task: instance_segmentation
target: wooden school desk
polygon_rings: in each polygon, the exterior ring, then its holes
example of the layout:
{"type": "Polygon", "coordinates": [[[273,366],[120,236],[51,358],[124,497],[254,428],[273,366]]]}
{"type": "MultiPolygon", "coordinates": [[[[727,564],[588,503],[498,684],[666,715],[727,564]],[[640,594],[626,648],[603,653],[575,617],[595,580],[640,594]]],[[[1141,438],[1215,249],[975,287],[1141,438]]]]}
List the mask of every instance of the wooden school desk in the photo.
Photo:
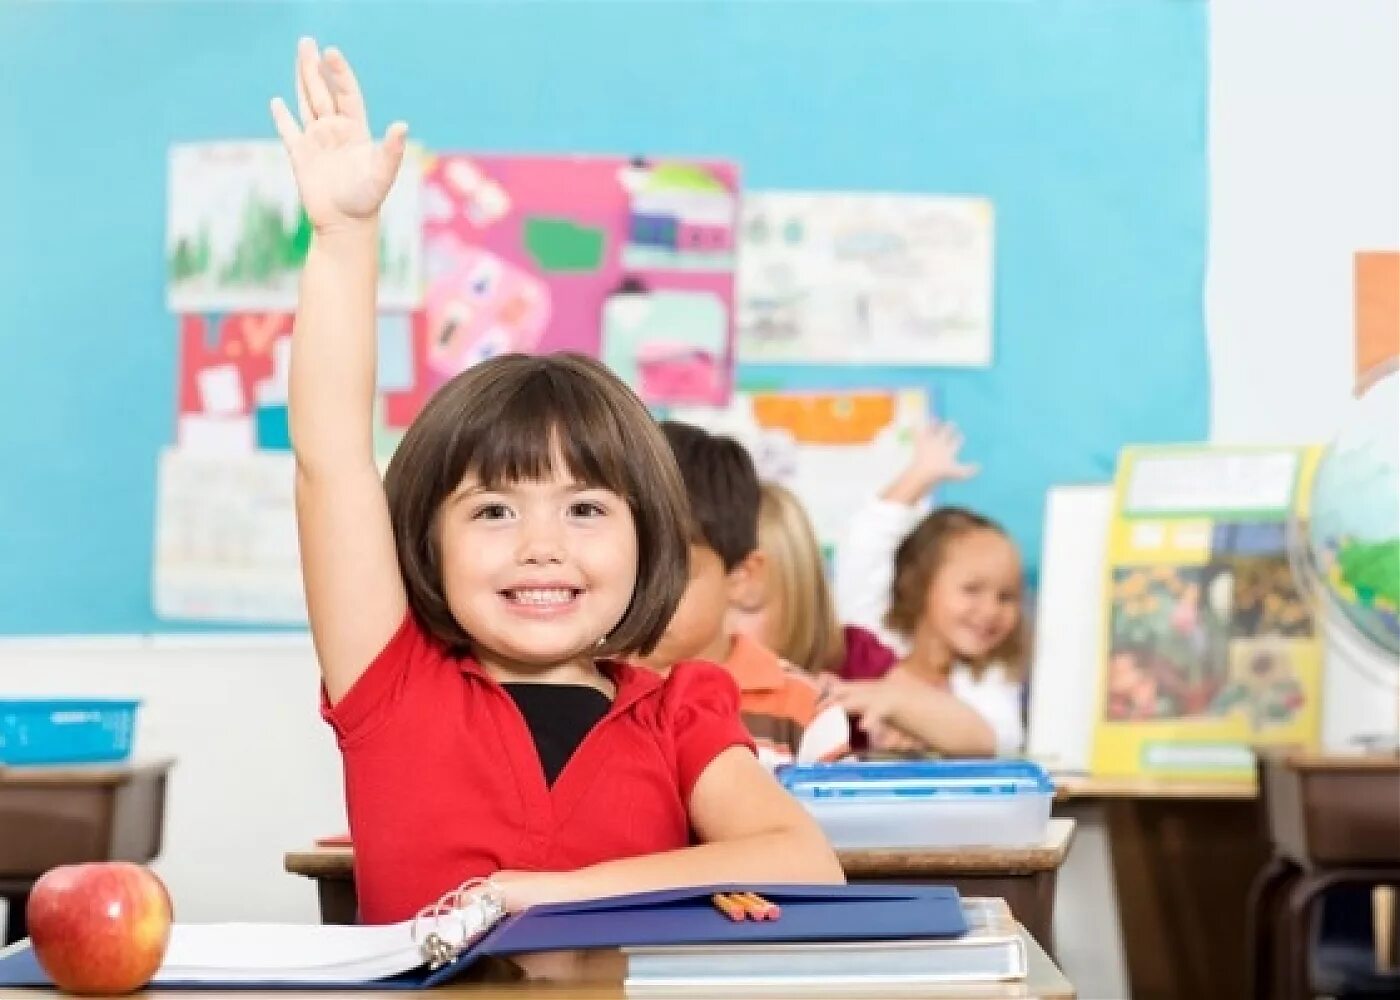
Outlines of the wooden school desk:
{"type": "Polygon", "coordinates": [[[1057,777],[1057,813],[1078,817],[1081,822],[1102,823],[1106,829],[1131,996],[1136,1000],[1200,1000],[1248,996],[1248,945],[1246,919],[1251,882],[1270,857],[1254,781],[1195,783],[1146,780],[1057,777]]]}
{"type": "MultiPolygon", "coordinates": [[[[600,964],[597,978],[607,977],[607,981],[563,983],[503,983],[454,984],[420,992],[386,991],[240,991],[236,993],[201,991],[145,991],[131,995],[134,1000],[172,1000],[179,997],[194,1000],[398,1000],[416,995],[434,1000],[487,1000],[493,998],[516,1000],[625,1000],[618,953],[600,953],[606,965],[600,964]]],[[[1028,979],[1008,983],[958,984],[920,990],[917,996],[931,1000],[1075,1000],[1075,990],[1031,936],[1021,929],[1028,956],[1028,979]]],[[[51,991],[16,989],[6,992],[6,1000],[52,1000],[57,995],[51,991]]],[[[735,1000],[735,994],[717,991],[714,996],[727,1000],[735,1000]]],[[[859,1000],[861,993],[852,991],[841,996],[859,1000]]],[[[771,995],[801,997],[800,993],[771,995]]],[[[870,997],[892,995],[888,992],[870,997]]]]}
{"type": "MultiPolygon", "coordinates": [[[[1051,952],[1053,905],[1057,873],[1072,839],[1075,824],[1073,819],[1052,819],[1045,839],[1039,846],[1010,848],[970,847],[907,850],[867,850],[838,852],[838,857],[850,882],[926,883],[950,884],[967,896],[998,896],[1006,899],[1014,915],[1046,950],[1051,952]]],[[[356,912],[356,894],[353,870],[353,849],[347,846],[327,846],[286,853],[283,863],[287,871],[313,879],[316,883],[322,920],[326,923],[354,923],[356,912]]]]}
{"type": "Polygon", "coordinates": [[[25,907],[33,882],[48,869],[61,864],[91,861],[119,860],[145,863],[157,857],[161,848],[167,774],[175,761],[164,758],[128,764],[61,767],[0,767],[0,885],[0,897],[9,903],[4,944],[26,936],[25,907]]]}

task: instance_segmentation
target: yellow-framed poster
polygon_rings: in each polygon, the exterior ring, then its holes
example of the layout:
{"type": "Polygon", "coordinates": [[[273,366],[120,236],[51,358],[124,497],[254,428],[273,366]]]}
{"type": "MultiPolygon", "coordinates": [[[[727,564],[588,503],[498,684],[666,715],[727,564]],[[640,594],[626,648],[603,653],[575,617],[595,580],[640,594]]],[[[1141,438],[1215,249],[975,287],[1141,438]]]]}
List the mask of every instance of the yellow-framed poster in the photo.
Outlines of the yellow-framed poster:
{"type": "Polygon", "coordinates": [[[1321,646],[1310,609],[1292,574],[1288,552],[1289,519],[1305,515],[1308,490],[1319,449],[1306,447],[1130,446],[1120,454],[1106,564],[1104,629],[1091,769],[1094,775],[1236,780],[1253,774],[1253,746],[1268,744],[1316,745],[1320,720],[1321,646]]]}

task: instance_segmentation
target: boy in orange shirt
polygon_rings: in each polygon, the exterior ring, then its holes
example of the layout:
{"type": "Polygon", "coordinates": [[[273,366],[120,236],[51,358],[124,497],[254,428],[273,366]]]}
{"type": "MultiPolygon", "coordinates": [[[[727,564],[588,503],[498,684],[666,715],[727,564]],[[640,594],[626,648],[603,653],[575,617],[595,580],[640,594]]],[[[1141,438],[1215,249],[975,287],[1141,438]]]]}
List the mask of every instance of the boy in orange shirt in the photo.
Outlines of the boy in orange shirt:
{"type": "Polygon", "coordinates": [[[729,634],[725,622],[730,604],[742,602],[747,592],[761,586],[765,560],[756,542],[760,494],[759,481],[750,455],[737,441],[680,422],[664,421],[661,426],[681,470],[691,510],[690,569],[687,589],[658,646],[643,660],[650,668],[663,672],[684,660],[707,660],[723,665],[739,686],[742,718],[759,746],[760,758],[771,765],[794,761],[832,760],[847,754],[849,745],[849,721],[840,706],[822,704],[819,689],[812,679],[748,636],[729,634]]]}

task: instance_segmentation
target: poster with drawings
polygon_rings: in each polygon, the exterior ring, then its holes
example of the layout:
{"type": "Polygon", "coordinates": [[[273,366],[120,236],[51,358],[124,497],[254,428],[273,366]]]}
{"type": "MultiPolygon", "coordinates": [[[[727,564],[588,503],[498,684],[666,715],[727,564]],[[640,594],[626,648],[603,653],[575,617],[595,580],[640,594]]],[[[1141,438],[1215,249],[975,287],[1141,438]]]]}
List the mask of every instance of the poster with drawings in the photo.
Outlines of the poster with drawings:
{"type": "Polygon", "coordinates": [[[749,449],[761,478],[782,483],[798,496],[808,513],[828,558],[844,538],[852,515],[910,460],[915,434],[928,420],[929,402],[923,390],[867,390],[815,392],[757,392],[738,389],[727,407],[672,407],[665,416],[734,437],[749,449]]]}
{"type": "Polygon", "coordinates": [[[158,463],[156,532],[153,577],[155,613],[164,619],[305,624],[306,610],[300,571],[293,494],[295,460],[289,451],[203,452],[170,447],[162,452],[158,463]]]}
{"type": "Polygon", "coordinates": [[[740,356],[744,361],[980,367],[991,365],[993,353],[994,210],[989,199],[974,197],[770,191],[746,193],[741,216],[737,319],[740,356]]]}
{"type": "MultiPolygon", "coordinates": [[[[280,142],[273,140],[172,145],[169,152],[165,252],[168,308],[174,312],[226,311],[290,311],[296,307],[298,277],[310,244],[311,226],[300,204],[288,157],[280,142]]],[[[420,198],[422,171],[420,151],[412,145],[380,213],[380,307],[401,310],[418,306],[422,297],[422,252],[420,198]]]]}
{"type": "Polygon", "coordinates": [[[739,173],[735,164],[711,160],[653,161],[612,156],[487,154],[440,152],[425,159],[424,189],[425,303],[416,330],[414,389],[387,400],[386,416],[391,426],[403,426],[436,388],[477,362],[502,353],[577,351],[602,359],[651,403],[721,404],[728,398],[733,358],[734,233],[739,201],[739,173]]]}
{"type": "Polygon", "coordinates": [[[1294,577],[1289,557],[1288,522],[1306,516],[1318,449],[1310,447],[1245,447],[1214,445],[1143,445],[1124,448],[1120,455],[1105,569],[1099,682],[1090,770],[1096,775],[1116,777],[1164,777],[1215,780],[1248,779],[1254,772],[1253,748],[1264,744],[1315,747],[1319,737],[1322,648],[1307,599],[1294,577]]]}

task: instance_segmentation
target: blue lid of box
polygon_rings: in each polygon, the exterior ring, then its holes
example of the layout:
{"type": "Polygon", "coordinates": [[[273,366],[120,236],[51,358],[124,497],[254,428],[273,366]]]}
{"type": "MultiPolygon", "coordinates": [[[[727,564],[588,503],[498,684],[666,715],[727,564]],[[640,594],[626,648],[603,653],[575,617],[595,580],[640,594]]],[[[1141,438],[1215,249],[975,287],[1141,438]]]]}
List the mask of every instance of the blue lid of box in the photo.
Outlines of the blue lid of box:
{"type": "Polygon", "coordinates": [[[141,704],[140,700],[125,699],[77,698],[10,699],[0,698],[0,711],[48,712],[57,711],[133,710],[141,704]]]}
{"type": "Polygon", "coordinates": [[[776,776],[788,791],[799,798],[853,798],[870,799],[1028,795],[1053,794],[1054,787],[1048,773],[1039,765],[1031,761],[985,760],[932,760],[788,765],[779,769],[776,776]]]}

